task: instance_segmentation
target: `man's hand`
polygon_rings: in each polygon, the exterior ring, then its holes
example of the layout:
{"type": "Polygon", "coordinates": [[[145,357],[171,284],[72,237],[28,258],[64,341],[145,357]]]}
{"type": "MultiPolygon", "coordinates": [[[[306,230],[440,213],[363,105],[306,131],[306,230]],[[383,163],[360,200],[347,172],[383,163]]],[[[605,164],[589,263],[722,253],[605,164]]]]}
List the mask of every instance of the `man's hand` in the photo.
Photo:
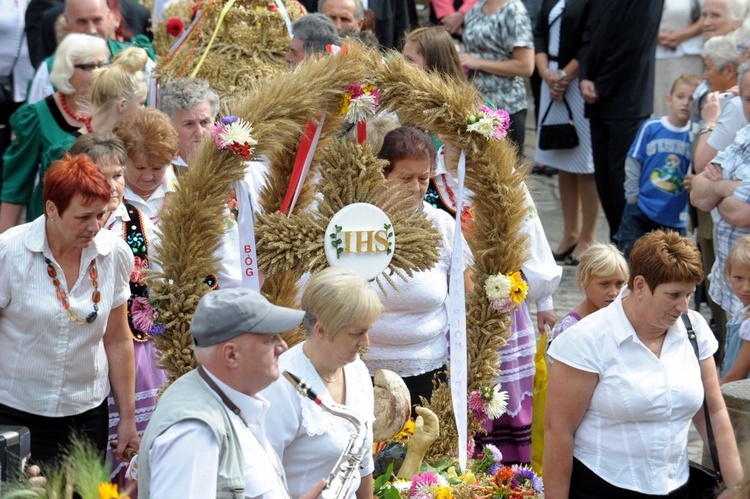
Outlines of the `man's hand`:
{"type": "Polygon", "coordinates": [[[710,180],[714,181],[718,181],[723,179],[722,170],[721,166],[715,163],[709,163],[703,171],[703,175],[710,180]]]}
{"type": "Polygon", "coordinates": [[[595,85],[593,81],[584,79],[580,83],[580,89],[585,102],[590,104],[594,104],[598,101],[600,97],[596,89],[595,85]]]}
{"type": "Polygon", "coordinates": [[[457,11],[447,15],[440,19],[441,24],[447,29],[450,34],[455,35],[461,35],[464,21],[464,13],[460,11],[457,11]]]}

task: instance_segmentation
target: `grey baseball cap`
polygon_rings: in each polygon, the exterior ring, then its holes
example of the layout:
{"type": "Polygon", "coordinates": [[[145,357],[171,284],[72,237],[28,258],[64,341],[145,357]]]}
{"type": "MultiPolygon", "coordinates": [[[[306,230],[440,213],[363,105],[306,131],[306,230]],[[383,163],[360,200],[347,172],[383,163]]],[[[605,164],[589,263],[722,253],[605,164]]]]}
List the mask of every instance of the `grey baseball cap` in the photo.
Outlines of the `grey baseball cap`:
{"type": "Polygon", "coordinates": [[[210,292],[202,297],[195,311],[191,325],[191,332],[196,345],[202,347],[214,345],[246,333],[267,334],[276,334],[291,330],[300,324],[304,316],[304,311],[287,308],[274,305],[259,293],[253,290],[241,288],[230,288],[210,292]]]}

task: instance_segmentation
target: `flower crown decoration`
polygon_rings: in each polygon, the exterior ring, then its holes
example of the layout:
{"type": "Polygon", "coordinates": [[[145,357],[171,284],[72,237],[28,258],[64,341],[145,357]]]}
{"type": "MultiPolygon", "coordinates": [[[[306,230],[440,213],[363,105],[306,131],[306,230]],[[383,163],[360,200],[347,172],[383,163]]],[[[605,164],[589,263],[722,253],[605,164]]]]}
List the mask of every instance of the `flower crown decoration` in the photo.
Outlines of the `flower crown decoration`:
{"type": "Polygon", "coordinates": [[[508,393],[500,390],[500,385],[491,386],[485,385],[478,390],[472,391],[469,397],[468,405],[475,418],[483,422],[496,419],[503,415],[506,411],[507,407],[508,393]]]}
{"type": "Polygon", "coordinates": [[[495,310],[502,313],[509,313],[517,309],[526,298],[529,287],[523,278],[520,272],[516,271],[508,274],[497,274],[488,277],[485,282],[484,288],[491,307],[495,310]]]}
{"type": "Polygon", "coordinates": [[[249,159],[252,155],[252,147],[257,145],[257,141],[252,137],[252,125],[246,121],[236,116],[227,116],[222,118],[214,124],[210,131],[211,135],[214,139],[217,147],[220,150],[228,149],[237,156],[242,159],[249,159]]]}
{"type": "Polygon", "coordinates": [[[347,92],[342,95],[342,103],[341,114],[345,116],[345,121],[349,123],[358,123],[372,116],[376,113],[380,98],[378,90],[372,85],[363,85],[359,83],[355,83],[346,86],[347,92]]]}
{"type": "Polygon", "coordinates": [[[479,108],[477,112],[469,117],[466,131],[478,133],[483,136],[489,141],[498,141],[506,137],[510,124],[510,118],[508,112],[502,109],[493,109],[485,105],[479,108]]]}

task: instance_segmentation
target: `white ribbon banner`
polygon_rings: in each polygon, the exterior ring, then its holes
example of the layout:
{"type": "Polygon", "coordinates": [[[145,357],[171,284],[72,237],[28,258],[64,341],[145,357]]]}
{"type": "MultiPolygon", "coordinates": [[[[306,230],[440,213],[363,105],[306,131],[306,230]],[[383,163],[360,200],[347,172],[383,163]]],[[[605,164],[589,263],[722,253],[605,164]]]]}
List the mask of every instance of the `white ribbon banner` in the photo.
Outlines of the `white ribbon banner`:
{"type": "Polygon", "coordinates": [[[454,412],[458,433],[458,451],[459,463],[462,473],[466,471],[468,435],[467,410],[468,399],[467,388],[467,359],[466,326],[463,243],[461,218],[463,206],[464,186],[466,159],[465,151],[461,150],[458,166],[458,185],[453,252],[451,259],[449,282],[448,312],[450,329],[450,385],[454,412]]]}
{"type": "Polygon", "coordinates": [[[317,147],[322,130],[322,127],[325,121],[325,113],[323,113],[319,120],[313,137],[308,149],[304,151],[305,155],[305,159],[303,169],[297,185],[295,186],[295,190],[293,198],[287,214],[288,217],[291,216],[308,173],[317,147]]]}
{"type": "Polygon", "coordinates": [[[283,1],[284,0],[274,0],[274,2],[277,7],[278,11],[282,14],[290,39],[293,38],[293,34],[292,21],[283,1]]]}
{"type": "Polygon", "coordinates": [[[242,276],[242,287],[260,292],[260,281],[257,260],[256,246],[254,232],[254,217],[251,194],[245,181],[241,180],[235,183],[235,191],[238,203],[238,222],[240,253],[242,276]]]}

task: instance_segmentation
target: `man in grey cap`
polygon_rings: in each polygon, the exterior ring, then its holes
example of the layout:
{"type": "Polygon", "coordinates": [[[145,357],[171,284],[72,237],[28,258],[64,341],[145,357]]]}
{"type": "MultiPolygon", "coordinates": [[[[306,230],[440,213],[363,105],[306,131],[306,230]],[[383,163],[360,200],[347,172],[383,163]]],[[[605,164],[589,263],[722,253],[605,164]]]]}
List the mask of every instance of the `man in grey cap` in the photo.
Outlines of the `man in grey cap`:
{"type": "MultiPolygon", "coordinates": [[[[264,421],[269,402],[256,394],[279,378],[278,357],[288,347],[279,334],[297,327],[303,319],[305,312],[273,305],[257,292],[242,288],[220,290],[206,294],[199,302],[191,326],[199,367],[175,381],[161,397],[142,440],[138,466],[139,496],[159,498],[173,497],[203,499],[208,497],[227,498],[261,497],[265,498],[288,498],[282,464],[265,437],[264,421]]],[[[316,498],[324,486],[322,482],[303,497],[316,498]]]]}

